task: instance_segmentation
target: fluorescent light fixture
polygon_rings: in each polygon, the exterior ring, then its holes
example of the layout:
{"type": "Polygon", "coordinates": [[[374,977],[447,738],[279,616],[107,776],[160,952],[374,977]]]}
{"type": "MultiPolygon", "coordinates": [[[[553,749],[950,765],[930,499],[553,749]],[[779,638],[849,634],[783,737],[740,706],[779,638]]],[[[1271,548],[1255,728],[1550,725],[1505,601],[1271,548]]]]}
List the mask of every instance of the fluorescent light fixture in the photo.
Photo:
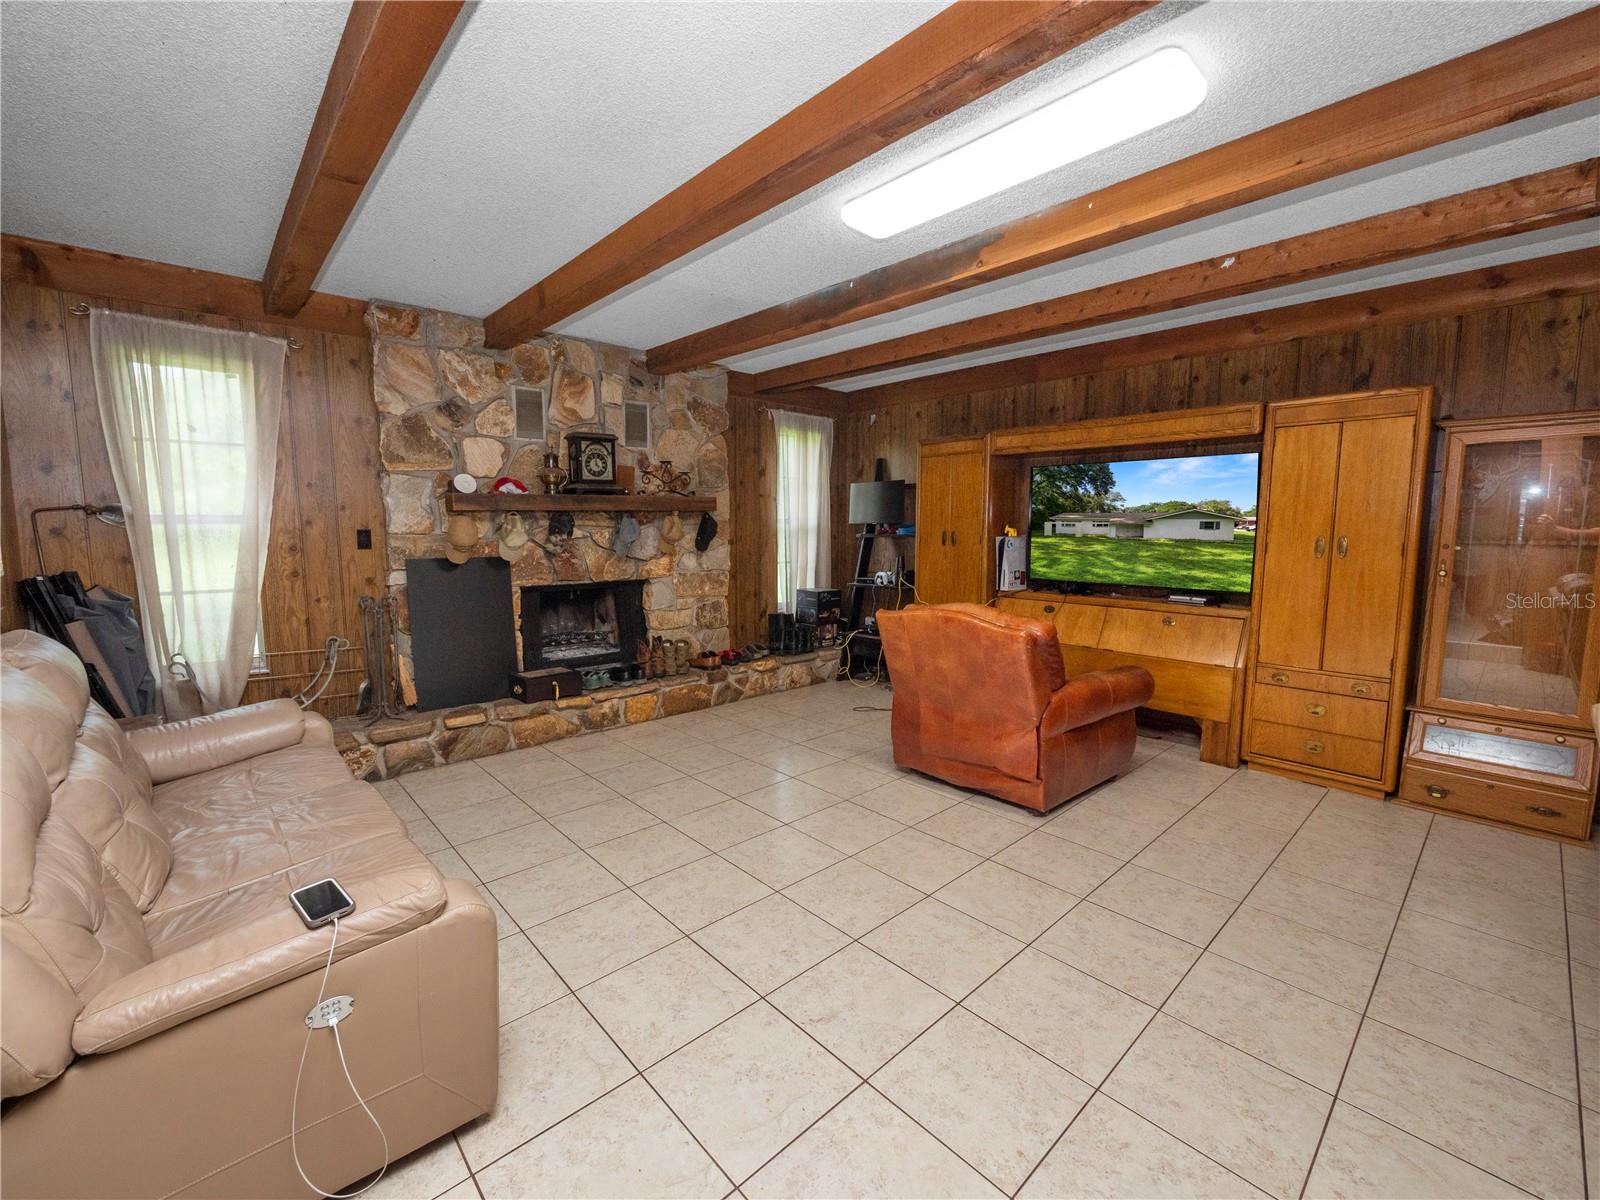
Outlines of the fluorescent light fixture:
{"type": "Polygon", "coordinates": [[[1190,56],[1178,47],[1167,47],[1050,103],[844,204],[841,215],[847,225],[875,239],[887,238],[1148,131],[1195,110],[1207,95],[1207,82],[1190,56]]]}

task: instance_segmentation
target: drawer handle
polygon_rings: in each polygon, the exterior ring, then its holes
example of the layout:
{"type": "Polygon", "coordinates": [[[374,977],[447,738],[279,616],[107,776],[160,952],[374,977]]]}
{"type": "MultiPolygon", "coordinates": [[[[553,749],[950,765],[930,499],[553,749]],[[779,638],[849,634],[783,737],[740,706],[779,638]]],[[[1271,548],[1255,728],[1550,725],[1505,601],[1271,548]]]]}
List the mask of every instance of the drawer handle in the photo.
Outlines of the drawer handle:
{"type": "Polygon", "coordinates": [[[1563,811],[1540,805],[1527,805],[1526,810],[1536,815],[1551,818],[1559,818],[1565,816],[1563,811]]]}
{"type": "Polygon", "coordinates": [[[1340,536],[1337,542],[1337,551],[1338,557],[1342,559],[1347,557],[1349,545],[1349,540],[1348,536],[1340,536]]]}
{"type": "Polygon", "coordinates": [[[1437,800],[1446,798],[1450,794],[1449,789],[1438,785],[1427,785],[1425,790],[1429,797],[1437,800]]]}
{"type": "Polygon", "coordinates": [[[1309,752],[1315,754],[1323,753],[1324,749],[1324,744],[1319,741],[1308,741],[1304,743],[1304,748],[1309,752]]]}
{"type": "Polygon", "coordinates": [[[1318,559],[1322,558],[1326,551],[1326,539],[1320,536],[1315,539],[1314,546],[1314,557],[1318,559]]]}
{"type": "Polygon", "coordinates": [[[1276,683],[1284,683],[1288,682],[1288,676],[1285,672],[1279,671],[1275,671],[1270,674],[1270,679],[1276,683]]]}
{"type": "Polygon", "coordinates": [[[1326,713],[1326,706],[1321,704],[1306,704],[1306,710],[1309,715],[1315,717],[1323,717],[1326,713]]]}
{"type": "Polygon", "coordinates": [[[1371,689],[1370,685],[1361,684],[1351,686],[1351,691],[1353,695],[1364,696],[1370,695],[1371,689]]]}
{"type": "Polygon", "coordinates": [[[1052,613],[1056,610],[1056,606],[1052,605],[1045,605],[1042,610],[1046,613],[1052,613]]]}
{"type": "Polygon", "coordinates": [[[1165,626],[1171,627],[1176,624],[1174,616],[1169,615],[1161,617],[1161,623],[1165,626]]]}

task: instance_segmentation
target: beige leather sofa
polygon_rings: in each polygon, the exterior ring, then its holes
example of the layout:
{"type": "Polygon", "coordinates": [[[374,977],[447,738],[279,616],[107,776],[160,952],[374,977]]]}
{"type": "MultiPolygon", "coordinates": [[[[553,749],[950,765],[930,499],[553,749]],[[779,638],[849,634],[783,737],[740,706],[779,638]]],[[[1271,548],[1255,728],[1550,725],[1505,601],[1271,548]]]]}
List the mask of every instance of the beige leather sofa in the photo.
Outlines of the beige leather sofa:
{"type": "MultiPolygon", "coordinates": [[[[65,647],[21,631],[0,640],[0,1037],[5,1109],[0,1119],[0,1190],[6,1197],[305,1196],[289,1143],[291,1092],[332,931],[306,929],[289,905],[290,890],[331,875],[353,895],[357,910],[342,922],[329,993],[355,996],[355,1012],[340,1028],[352,1071],[397,1157],[490,1110],[497,1090],[497,948],[495,918],[472,885],[443,879],[372,786],[350,779],[325,720],[286,701],[267,702],[185,722],[125,732],[89,699],[84,669],[65,647]]],[[[313,1036],[300,1098],[299,1156],[314,1183],[335,1190],[378,1168],[382,1144],[345,1083],[330,1034],[313,1036]]]]}

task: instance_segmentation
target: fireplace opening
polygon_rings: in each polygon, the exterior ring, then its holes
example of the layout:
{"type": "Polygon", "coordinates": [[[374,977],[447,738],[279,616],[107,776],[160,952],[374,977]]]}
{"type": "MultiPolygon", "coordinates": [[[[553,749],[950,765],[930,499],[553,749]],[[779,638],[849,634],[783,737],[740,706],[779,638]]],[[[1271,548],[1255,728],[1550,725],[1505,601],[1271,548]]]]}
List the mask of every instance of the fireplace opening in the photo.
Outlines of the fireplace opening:
{"type": "Polygon", "coordinates": [[[641,581],[522,587],[521,592],[521,621],[523,670],[560,667],[582,670],[628,666],[637,660],[637,643],[647,636],[642,597],[644,585],[641,581]]]}

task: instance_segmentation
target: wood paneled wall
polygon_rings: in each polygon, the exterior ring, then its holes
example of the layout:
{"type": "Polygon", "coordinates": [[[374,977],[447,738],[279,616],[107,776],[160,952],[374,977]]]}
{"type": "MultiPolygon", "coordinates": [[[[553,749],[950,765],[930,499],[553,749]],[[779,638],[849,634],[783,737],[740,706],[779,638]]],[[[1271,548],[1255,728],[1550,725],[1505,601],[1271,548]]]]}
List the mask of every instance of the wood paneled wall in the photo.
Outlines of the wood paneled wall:
{"type": "MultiPolygon", "coordinates": [[[[843,514],[849,482],[870,479],[875,458],[886,458],[890,478],[917,479],[919,443],[930,438],[987,433],[991,430],[1248,401],[1268,401],[1408,385],[1433,385],[1438,418],[1567,411],[1600,407],[1600,294],[1590,293],[1464,315],[1287,342],[1242,353],[1198,357],[999,390],[911,403],[842,418],[835,427],[833,512],[843,514]]],[[[835,519],[834,577],[847,579],[854,548],[852,532],[835,519]]]]}
{"type": "Polygon", "coordinates": [[[730,425],[727,436],[730,471],[730,511],[734,528],[729,535],[732,558],[729,587],[730,636],[735,647],[766,639],[767,616],[776,579],[777,562],[775,541],[777,464],[776,433],[769,411],[750,398],[729,394],[730,425]]]}
{"type": "MultiPolygon", "coordinates": [[[[370,344],[367,337],[261,324],[8,282],[0,299],[0,398],[3,402],[3,481],[0,485],[0,547],[5,555],[2,622],[7,630],[23,623],[15,598],[15,580],[38,571],[28,516],[36,508],[60,504],[117,502],[93,388],[88,319],[69,315],[69,307],[80,304],[293,338],[302,345],[288,352],[268,564],[262,597],[264,638],[270,670],[247,687],[245,702],[294,694],[317,667],[326,637],[339,633],[354,643],[318,709],[331,716],[353,712],[354,691],[362,672],[357,597],[380,594],[385,563],[383,510],[378,481],[377,413],[371,397],[370,344]],[[356,549],[358,528],[372,530],[372,549],[356,549]]],[[[40,518],[41,551],[46,572],[77,569],[86,581],[136,594],[125,532],[76,513],[56,513],[40,518]]]]}

